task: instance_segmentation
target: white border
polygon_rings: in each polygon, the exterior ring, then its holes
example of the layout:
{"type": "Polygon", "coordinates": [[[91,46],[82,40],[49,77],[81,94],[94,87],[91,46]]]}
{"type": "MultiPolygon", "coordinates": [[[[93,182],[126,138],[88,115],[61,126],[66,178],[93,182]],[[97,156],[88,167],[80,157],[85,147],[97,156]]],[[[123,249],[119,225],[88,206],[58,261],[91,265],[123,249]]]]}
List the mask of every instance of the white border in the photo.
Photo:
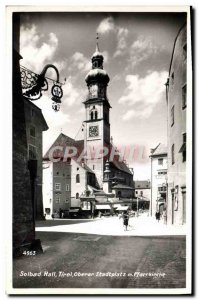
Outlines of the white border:
{"type": "MultiPolygon", "coordinates": [[[[109,295],[142,294],[140,295],[154,294],[158,295],[161,293],[163,295],[191,294],[191,284],[192,280],[191,276],[192,266],[191,267],[192,239],[191,221],[192,207],[191,195],[192,187],[192,139],[190,139],[190,135],[192,132],[192,103],[188,102],[187,113],[187,136],[188,140],[187,147],[188,158],[187,171],[187,202],[188,206],[187,217],[187,240],[186,238],[187,251],[186,288],[182,289],[111,289],[90,289],[84,289],[80,288],[76,289],[72,288],[60,289],[16,289],[12,288],[12,250],[10,246],[12,241],[12,215],[11,220],[8,224],[9,225],[6,231],[6,236],[8,237],[6,245],[7,259],[7,276],[6,289],[8,294],[22,294],[26,295],[37,294],[49,294],[53,295],[57,294],[78,295],[109,295]]],[[[6,17],[6,50],[6,90],[9,92],[5,95],[7,99],[12,99],[12,72],[9,71],[12,70],[12,43],[11,39],[12,35],[12,12],[35,11],[44,11],[59,12],[63,11],[74,12],[85,12],[99,11],[103,12],[107,11],[112,12],[180,12],[187,12],[187,42],[188,46],[187,50],[188,54],[187,69],[187,89],[188,99],[192,99],[192,75],[191,47],[190,24],[190,7],[185,5],[185,6],[123,6],[114,6],[110,5],[104,6],[89,6],[85,5],[77,6],[36,6],[32,5],[27,6],[21,5],[14,6],[7,6],[6,17]]],[[[12,123],[11,104],[10,102],[7,109],[6,118],[8,115],[8,122],[12,123]]],[[[8,170],[13,170],[10,166],[11,162],[9,162],[8,170]]],[[[12,196],[9,200],[9,206],[12,200],[12,196]]],[[[10,207],[8,207],[6,211],[11,211],[10,207]]],[[[9,187],[11,190],[12,183],[9,187]]],[[[9,154],[11,149],[9,147],[9,154]]],[[[7,173],[10,178],[11,176],[7,173]]]]}

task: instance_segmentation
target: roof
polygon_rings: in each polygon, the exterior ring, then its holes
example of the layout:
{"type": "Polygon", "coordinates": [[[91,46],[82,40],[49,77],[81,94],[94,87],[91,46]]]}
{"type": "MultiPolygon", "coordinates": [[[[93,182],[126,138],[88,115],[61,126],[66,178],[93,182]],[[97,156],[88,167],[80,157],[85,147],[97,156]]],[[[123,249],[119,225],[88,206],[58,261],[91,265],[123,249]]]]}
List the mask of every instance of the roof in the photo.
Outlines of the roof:
{"type": "Polygon", "coordinates": [[[96,204],[96,209],[111,209],[110,205],[108,204],[96,204]]]}
{"type": "Polygon", "coordinates": [[[65,149],[67,146],[72,147],[76,147],[78,152],[77,153],[75,157],[73,158],[79,166],[86,170],[90,173],[94,173],[85,163],[83,164],[77,161],[77,159],[82,152],[84,147],[84,140],[80,140],[76,141],[68,136],[62,133],[57,137],[57,138],[53,144],[51,146],[46,153],[43,158],[45,160],[49,160],[50,153],[51,149],[55,148],[57,146],[61,146],[63,147],[63,151],[59,150],[53,152],[53,157],[56,158],[62,158],[64,157],[65,149]]]}
{"type": "Polygon", "coordinates": [[[133,188],[129,186],[122,184],[118,184],[114,186],[113,185],[112,189],[126,189],[133,190],[133,188]]]}
{"type": "Polygon", "coordinates": [[[50,147],[46,153],[43,158],[47,160],[49,159],[49,155],[52,148],[54,148],[58,146],[62,146],[63,147],[63,151],[57,150],[58,151],[54,151],[54,157],[63,158],[66,146],[75,146],[77,149],[79,153],[77,154],[80,154],[84,146],[84,140],[75,141],[75,140],[66,135],[62,133],[61,133],[50,147]]]}
{"type": "Polygon", "coordinates": [[[183,30],[184,29],[186,28],[186,21],[179,30],[175,39],[172,52],[170,64],[169,69],[169,78],[170,76],[172,65],[173,59],[176,45],[178,38],[180,35],[180,34],[183,30]]]}
{"type": "Polygon", "coordinates": [[[141,181],[137,180],[139,181],[135,181],[135,189],[150,189],[150,181],[146,180],[139,180],[141,181]]]}
{"type": "Polygon", "coordinates": [[[85,78],[85,80],[88,84],[89,81],[94,81],[92,80],[97,81],[95,80],[99,81],[102,81],[106,83],[106,84],[108,83],[110,79],[106,71],[103,69],[95,68],[97,69],[91,69],[88,73],[85,78]]]}
{"type": "MultiPolygon", "coordinates": [[[[117,154],[113,156],[113,161],[110,160],[111,164],[112,162],[115,167],[116,168],[122,171],[131,175],[133,175],[130,170],[128,166],[126,164],[124,160],[120,159],[120,155],[118,154],[117,154]]],[[[111,143],[110,148],[111,146],[111,152],[113,148],[115,148],[111,143]]],[[[114,154],[115,152],[117,153],[119,152],[115,151],[114,154]]]]}
{"type": "Polygon", "coordinates": [[[153,149],[153,151],[151,155],[151,157],[156,156],[164,155],[167,156],[167,146],[163,144],[159,143],[157,147],[153,149]]]}

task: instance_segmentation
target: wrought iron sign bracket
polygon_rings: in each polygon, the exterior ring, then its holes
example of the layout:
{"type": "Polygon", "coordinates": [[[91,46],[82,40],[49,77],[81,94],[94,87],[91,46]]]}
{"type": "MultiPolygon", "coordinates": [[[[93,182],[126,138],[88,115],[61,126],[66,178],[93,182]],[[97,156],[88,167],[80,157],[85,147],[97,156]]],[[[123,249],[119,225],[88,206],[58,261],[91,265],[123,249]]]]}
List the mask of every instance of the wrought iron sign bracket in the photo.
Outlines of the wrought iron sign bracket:
{"type": "Polygon", "coordinates": [[[60,83],[59,80],[59,74],[58,70],[55,66],[51,64],[47,64],[39,75],[26,68],[20,65],[21,80],[23,95],[26,98],[32,101],[38,100],[42,97],[42,93],[43,91],[47,91],[49,87],[48,80],[49,80],[53,81],[53,85],[51,89],[52,98],[53,104],[52,102],[52,107],[56,112],[59,111],[60,107],[61,99],[63,95],[62,85],[66,83],[60,83]],[[47,71],[49,68],[53,68],[55,70],[56,74],[56,81],[52,79],[45,76],[47,71]]]}

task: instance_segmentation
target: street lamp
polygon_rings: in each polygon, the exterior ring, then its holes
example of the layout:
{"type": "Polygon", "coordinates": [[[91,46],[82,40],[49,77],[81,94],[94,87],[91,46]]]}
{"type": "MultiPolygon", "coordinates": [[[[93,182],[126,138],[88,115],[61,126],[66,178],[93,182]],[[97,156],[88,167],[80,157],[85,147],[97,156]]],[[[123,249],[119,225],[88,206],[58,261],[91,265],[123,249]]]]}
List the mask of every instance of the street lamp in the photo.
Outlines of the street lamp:
{"type": "Polygon", "coordinates": [[[39,100],[42,96],[42,91],[47,91],[48,89],[48,83],[47,79],[53,81],[53,85],[51,89],[52,98],[53,104],[52,102],[52,107],[54,110],[56,112],[60,110],[60,105],[63,94],[62,85],[66,83],[60,83],[59,80],[59,74],[58,70],[55,66],[51,64],[47,64],[39,75],[26,68],[20,65],[21,81],[22,87],[23,93],[22,93],[24,97],[32,101],[39,100]],[[55,70],[57,76],[56,81],[52,79],[45,76],[46,73],[49,68],[51,68],[55,70]]]}

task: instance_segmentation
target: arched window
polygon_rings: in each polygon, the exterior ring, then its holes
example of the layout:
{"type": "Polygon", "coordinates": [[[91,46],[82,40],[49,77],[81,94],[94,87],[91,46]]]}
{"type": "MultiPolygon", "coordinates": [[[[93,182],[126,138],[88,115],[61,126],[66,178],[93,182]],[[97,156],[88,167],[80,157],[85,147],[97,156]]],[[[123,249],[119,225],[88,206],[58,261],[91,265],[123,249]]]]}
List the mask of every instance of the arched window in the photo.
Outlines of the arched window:
{"type": "Polygon", "coordinates": [[[76,193],[76,199],[79,199],[79,193],[76,193]]]}
{"type": "Polygon", "coordinates": [[[90,115],[90,120],[97,120],[98,118],[98,112],[95,108],[91,110],[90,115]]]}
{"type": "Polygon", "coordinates": [[[78,173],[76,176],[76,183],[80,183],[80,175],[78,173]]]}

